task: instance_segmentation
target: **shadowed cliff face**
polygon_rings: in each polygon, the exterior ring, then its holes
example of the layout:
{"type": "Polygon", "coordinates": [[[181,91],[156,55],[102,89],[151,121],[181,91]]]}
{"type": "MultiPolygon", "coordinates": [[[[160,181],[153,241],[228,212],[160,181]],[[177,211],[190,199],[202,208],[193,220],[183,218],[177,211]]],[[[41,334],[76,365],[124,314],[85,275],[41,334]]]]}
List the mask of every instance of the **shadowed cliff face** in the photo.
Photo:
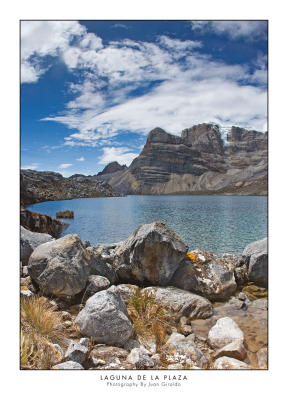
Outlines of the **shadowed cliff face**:
{"type": "Polygon", "coordinates": [[[267,194],[267,134],[251,131],[236,127],[232,127],[226,144],[222,140],[218,125],[210,124],[200,124],[184,130],[181,136],[170,135],[161,128],[154,128],[149,134],[145,145],[140,155],[135,159],[127,170],[114,176],[107,176],[107,180],[115,189],[126,193],[149,194],[186,193],[253,194],[263,195],[267,194]]]}

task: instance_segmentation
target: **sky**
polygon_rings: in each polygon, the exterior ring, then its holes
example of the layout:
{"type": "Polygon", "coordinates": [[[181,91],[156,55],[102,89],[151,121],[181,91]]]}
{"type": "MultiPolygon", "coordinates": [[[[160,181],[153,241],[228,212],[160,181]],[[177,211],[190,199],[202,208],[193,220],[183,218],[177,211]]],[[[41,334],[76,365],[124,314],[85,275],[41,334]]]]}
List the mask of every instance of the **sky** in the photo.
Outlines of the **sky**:
{"type": "Polygon", "coordinates": [[[92,176],[100,171],[110,162],[115,161],[128,165],[141,152],[149,132],[156,127],[161,127],[171,134],[180,135],[182,130],[199,123],[214,123],[220,126],[223,134],[233,125],[265,132],[267,128],[267,21],[84,21],[21,21],[21,167],[42,171],[47,170],[59,172],[65,177],[78,173],[92,176]]]}

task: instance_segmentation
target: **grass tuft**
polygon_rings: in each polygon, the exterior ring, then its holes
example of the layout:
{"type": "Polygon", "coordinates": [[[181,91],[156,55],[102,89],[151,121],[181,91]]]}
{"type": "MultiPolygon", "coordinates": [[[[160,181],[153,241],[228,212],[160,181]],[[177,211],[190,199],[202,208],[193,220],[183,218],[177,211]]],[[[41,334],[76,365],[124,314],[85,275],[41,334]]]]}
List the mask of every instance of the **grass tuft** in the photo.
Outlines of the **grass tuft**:
{"type": "Polygon", "coordinates": [[[168,315],[163,307],[155,303],[155,298],[154,294],[138,290],[135,295],[132,296],[127,306],[128,315],[133,324],[137,336],[142,342],[153,341],[156,345],[157,351],[167,342],[167,332],[169,332],[171,328],[168,315]]]}
{"type": "Polygon", "coordinates": [[[50,304],[48,300],[43,297],[31,296],[33,297],[21,297],[21,341],[20,355],[21,369],[50,369],[53,363],[61,361],[61,354],[50,344],[53,343],[62,344],[65,338],[64,330],[62,324],[61,314],[55,310],[55,307],[50,304]]]}

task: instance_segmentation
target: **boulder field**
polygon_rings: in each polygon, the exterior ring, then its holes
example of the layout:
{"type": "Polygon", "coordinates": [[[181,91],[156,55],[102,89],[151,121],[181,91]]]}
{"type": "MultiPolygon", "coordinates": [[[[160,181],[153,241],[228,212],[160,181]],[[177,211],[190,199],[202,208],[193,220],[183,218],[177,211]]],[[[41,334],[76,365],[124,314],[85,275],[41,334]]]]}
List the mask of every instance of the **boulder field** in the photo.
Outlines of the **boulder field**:
{"type": "MultiPolygon", "coordinates": [[[[162,222],[152,222],[138,227],[124,242],[86,247],[75,233],[56,240],[47,234],[31,232],[21,226],[21,241],[22,279],[30,294],[52,298],[63,314],[63,326],[70,328],[75,325],[81,340],[74,338],[68,347],[61,352],[61,360],[52,369],[246,369],[250,369],[244,334],[234,320],[229,317],[219,318],[209,331],[207,339],[193,333],[192,321],[210,318],[214,313],[213,301],[228,301],[240,309],[251,306],[247,296],[242,292],[235,298],[245,284],[267,287],[267,238],[247,245],[242,256],[227,254],[221,256],[197,249],[190,251],[182,238],[162,222]]],[[[259,353],[259,368],[263,369],[267,365],[264,348],[259,353]]]]}

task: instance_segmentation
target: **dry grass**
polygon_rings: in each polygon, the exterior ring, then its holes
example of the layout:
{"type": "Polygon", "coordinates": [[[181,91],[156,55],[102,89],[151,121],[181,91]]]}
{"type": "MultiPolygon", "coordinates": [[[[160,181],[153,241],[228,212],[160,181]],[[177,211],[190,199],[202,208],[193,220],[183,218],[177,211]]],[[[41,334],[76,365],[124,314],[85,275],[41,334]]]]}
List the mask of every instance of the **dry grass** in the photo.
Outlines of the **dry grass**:
{"type": "Polygon", "coordinates": [[[61,360],[61,355],[51,344],[51,342],[61,344],[65,337],[61,316],[49,302],[48,300],[43,297],[32,296],[34,297],[25,297],[21,298],[21,346],[20,353],[21,369],[49,369],[55,361],[57,362],[61,360]]]}
{"type": "Polygon", "coordinates": [[[133,324],[136,334],[141,342],[152,342],[156,344],[156,350],[158,351],[166,342],[167,338],[167,334],[171,329],[169,318],[164,308],[155,303],[155,296],[151,293],[143,292],[141,293],[139,289],[134,296],[132,296],[128,304],[127,309],[129,317],[133,324]]]}

